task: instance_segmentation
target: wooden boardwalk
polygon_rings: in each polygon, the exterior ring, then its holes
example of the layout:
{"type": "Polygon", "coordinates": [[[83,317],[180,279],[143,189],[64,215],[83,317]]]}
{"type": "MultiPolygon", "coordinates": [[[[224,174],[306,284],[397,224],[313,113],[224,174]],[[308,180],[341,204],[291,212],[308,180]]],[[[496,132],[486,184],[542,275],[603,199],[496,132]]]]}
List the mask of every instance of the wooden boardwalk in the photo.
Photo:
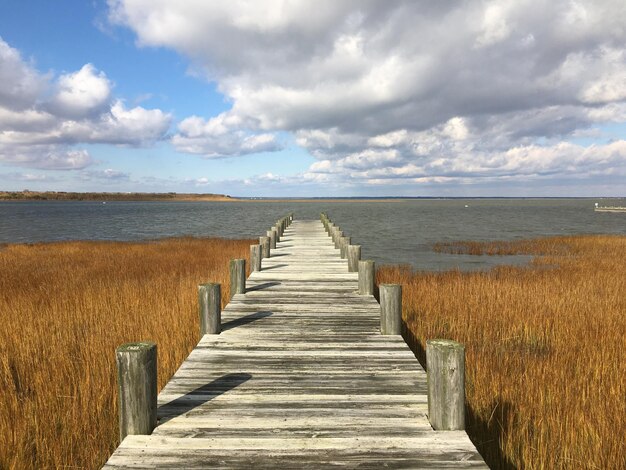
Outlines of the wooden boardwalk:
{"type": "Polygon", "coordinates": [[[247,294],[236,294],[222,313],[223,333],[205,336],[158,396],[159,425],[150,436],[127,436],[103,468],[253,468],[257,469],[346,467],[351,468],[487,468],[464,431],[433,431],[427,417],[426,375],[401,336],[380,336],[380,307],[372,296],[356,294],[358,274],[348,272],[346,260],[342,260],[320,222],[294,220],[268,259],[263,259],[263,271],[253,273],[247,280],[247,294]]]}

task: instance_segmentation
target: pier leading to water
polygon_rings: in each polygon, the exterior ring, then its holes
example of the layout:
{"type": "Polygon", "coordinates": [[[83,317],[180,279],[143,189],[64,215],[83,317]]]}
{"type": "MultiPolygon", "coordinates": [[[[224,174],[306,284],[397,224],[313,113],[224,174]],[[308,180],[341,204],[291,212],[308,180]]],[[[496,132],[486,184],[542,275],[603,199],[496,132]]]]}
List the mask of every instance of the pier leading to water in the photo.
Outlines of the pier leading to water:
{"type": "Polygon", "coordinates": [[[157,425],[151,435],[127,435],[103,468],[324,468],[333,466],[371,468],[487,468],[465,431],[434,431],[428,417],[427,376],[400,334],[381,334],[381,307],[372,294],[359,293],[359,274],[348,270],[349,247],[344,245],[345,260],[319,220],[293,220],[257,269],[245,281],[245,293],[236,293],[221,313],[220,334],[206,334],[158,396],[157,425]]]}

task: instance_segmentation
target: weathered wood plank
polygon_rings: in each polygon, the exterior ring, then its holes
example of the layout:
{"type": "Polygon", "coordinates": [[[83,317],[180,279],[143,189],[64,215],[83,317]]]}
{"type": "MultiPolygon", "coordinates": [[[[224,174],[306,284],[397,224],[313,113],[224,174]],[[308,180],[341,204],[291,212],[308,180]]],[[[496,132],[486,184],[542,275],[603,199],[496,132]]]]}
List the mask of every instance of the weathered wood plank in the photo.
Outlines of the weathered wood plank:
{"type": "Polygon", "coordinates": [[[380,307],[372,295],[358,295],[358,273],[349,273],[347,260],[342,260],[332,240],[318,221],[295,221],[288,225],[268,258],[264,258],[261,271],[254,271],[246,281],[246,293],[236,293],[221,314],[221,335],[205,335],[158,396],[158,425],[151,436],[128,436],[107,462],[106,469],[137,468],[290,468],[307,469],[332,467],[387,468],[487,468],[465,432],[434,432],[427,419],[427,376],[400,335],[380,335],[380,307]]]}

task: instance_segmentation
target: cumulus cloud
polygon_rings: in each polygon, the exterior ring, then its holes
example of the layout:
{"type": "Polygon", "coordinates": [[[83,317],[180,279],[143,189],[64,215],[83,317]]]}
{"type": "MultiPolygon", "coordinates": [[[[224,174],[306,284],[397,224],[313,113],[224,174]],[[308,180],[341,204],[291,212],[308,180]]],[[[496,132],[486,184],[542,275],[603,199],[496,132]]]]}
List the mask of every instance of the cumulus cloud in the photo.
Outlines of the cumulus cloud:
{"type": "Polygon", "coordinates": [[[97,180],[105,182],[113,182],[126,181],[130,180],[130,174],[119,170],[109,168],[102,170],[87,170],[80,173],[81,179],[86,180],[97,180]]]}
{"type": "Polygon", "coordinates": [[[49,104],[54,114],[71,118],[78,119],[95,114],[98,114],[106,109],[110,98],[112,85],[103,72],[98,72],[92,64],[85,64],[80,70],[73,73],[61,75],[57,81],[55,94],[49,104]]]}
{"type": "Polygon", "coordinates": [[[7,144],[0,142],[0,161],[16,166],[52,170],[77,170],[85,168],[94,163],[93,159],[85,149],[72,149],[57,145],[35,144],[25,144],[21,145],[7,144]]]}
{"type": "Polygon", "coordinates": [[[620,142],[586,148],[566,142],[606,121],[624,123],[626,94],[626,3],[619,0],[511,0],[459,2],[352,0],[284,1],[280,0],[178,3],[165,0],[109,0],[111,22],[134,29],[140,47],[169,47],[185,55],[232,103],[232,110],[207,120],[194,117],[182,122],[173,141],[179,150],[211,156],[238,155],[276,145],[271,134],[279,130],[293,133],[297,143],[318,159],[309,172],[318,175],[343,174],[345,179],[430,178],[484,178],[573,173],[575,167],[591,169],[585,162],[600,166],[600,172],[624,170],[626,156],[620,142]]]}
{"type": "Polygon", "coordinates": [[[23,60],[19,52],[15,49],[11,47],[0,38],[0,82],[2,85],[0,88],[0,107],[10,110],[22,110],[32,106],[46,85],[46,77],[40,75],[31,64],[23,60]]]}
{"type": "Polygon", "coordinates": [[[112,98],[112,82],[92,64],[86,64],[78,71],[63,74],[56,78],[48,74],[42,74],[22,58],[19,52],[0,39],[0,80],[4,84],[0,88],[0,161],[17,166],[46,169],[71,170],[84,169],[95,162],[86,150],[77,148],[80,144],[95,143],[135,146],[146,145],[164,138],[170,124],[171,116],[158,109],[149,110],[139,106],[127,108],[123,102],[112,98]]]}
{"type": "Polygon", "coordinates": [[[178,133],[172,138],[172,142],[177,149],[183,152],[202,155],[207,158],[215,158],[233,156],[237,156],[254,153],[276,151],[283,148],[282,144],[278,142],[275,135],[270,133],[255,133],[240,128],[237,121],[230,120],[228,115],[224,113],[207,120],[197,116],[193,116],[185,119],[178,125],[178,133]]]}
{"type": "Polygon", "coordinates": [[[234,103],[232,113],[243,122],[256,122],[260,128],[277,129],[374,127],[378,132],[401,128],[424,128],[467,113],[522,109],[538,103],[556,104],[566,100],[578,101],[588,85],[604,76],[618,58],[625,36],[626,7],[619,1],[578,2],[564,1],[435,2],[323,1],[313,4],[307,1],[223,2],[174,3],[164,0],[110,0],[111,19],[134,28],[142,45],[171,47],[191,57],[234,103]]]}

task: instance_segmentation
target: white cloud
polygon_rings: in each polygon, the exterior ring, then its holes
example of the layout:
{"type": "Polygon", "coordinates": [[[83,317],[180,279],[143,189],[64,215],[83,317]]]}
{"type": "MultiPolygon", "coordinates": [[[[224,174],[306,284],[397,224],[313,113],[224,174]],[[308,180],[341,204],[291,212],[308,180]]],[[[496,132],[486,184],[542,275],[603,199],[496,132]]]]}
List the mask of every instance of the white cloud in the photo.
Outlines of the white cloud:
{"type": "Polygon", "coordinates": [[[598,62],[603,62],[609,64],[609,66],[588,83],[580,92],[580,97],[583,102],[591,104],[617,102],[626,100],[626,51],[622,48],[618,49],[612,48],[603,48],[600,53],[600,58],[596,58],[586,61],[585,67],[592,68],[596,67],[598,62]]]}
{"type": "Polygon", "coordinates": [[[107,108],[111,93],[112,84],[103,72],[98,72],[93,65],[88,63],[76,72],[62,75],[57,80],[57,89],[49,104],[54,114],[76,119],[99,114],[107,108]]]}
{"type": "Polygon", "coordinates": [[[464,140],[468,138],[469,132],[465,122],[463,118],[459,117],[453,117],[445,124],[443,133],[454,140],[464,140]]]}
{"type": "Polygon", "coordinates": [[[85,168],[94,163],[93,159],[86,150],[64,148],[63,146],[49,145],[7,145],[0,142],[0,161],[15,166],[53,170],[77,170],[85,168]]]}
{"type": "Polygon", "coordinates": [[[238,127],[238,122],[229,121],[228,114],[221,114],[208,120],[195,116],[184,119],[178,126],[178,133],[172,138],[172,142],[178,151],[201,155],[207,158],[217,158],[280,150],[282,146],[274,134],[266,133],[252,133],[238,127]]]}
{"type": "Polygon", "coordinates": [[[21,110],[26,109],[33,105],[40,94],[46,86],[46,77],[41,75],[35,70],[33,66],[25,61],[17,50],[11,47],[0,37],[0,84],[0,108],[6,108],[9,110],[21,110]]]}
{"type": "Polygon", "coordinates": [[[495,44],[503,40],[509,36],[511,32],[508,22],[505,4],[510,2],[495,2],[487,5],[483,14],[482,28],[480,36],[476,40],[476,45],[479,47],[487,46],[495,44]]]}
{"type": "Polygon", "coordinates": [[[549,174],[577,174],[575,167],[585,168],[588,160],[600,166],[599,173],[623,171],[622,148],[608,144],[586,149],[565,142],[594,126],[608,122],[624,122],[626,94],[626,28],[626,3],[618,0],[522,0],[450,2],[386,2],[373,0],[289,1],[171,2],[167,0],[109,0],[111,21],[135,30],[139,46],[169,47],[192,59],[194,69],[207,76],[232,103],[232,109],[210,119],[195,117],[182,121],[173,142],[179,150],[209,156],[228,156],[280,148],[273,135],[278,131],[292,132],[297,142],[319,160],[309,169],[312,175],[340,174],[346,181],[406,178],[432,182],[464,177],[487,178],[544,177],[549,174]],[[605,151],[614,157],[602,160],[605,151]]]}
{"type": "Polygon", "coordinates": [[[123,101],[111,99],[112,84],[103,72],[99,71],[91,64],[86,64],[79,71],[63,74],[55,80],[49,75],[40,74],[32,65],[25,62],[18,51],[0,39],[0,81],[4,82],[0,90],[0,161],[11,165],[34,168],[68,170],[83,169],[95,162],[87,151],[76,147],[87,143],[104,143],[134,146],[147,145],[164,138],[170,124],[171,116],[157,109],[149,110],[142,107],[126,108],[123,101]]]}
{"type": "Polygon", "coordinates": [[[620,140],[608,144],[585,147],[563,142],[550,146],[531,145],[514,147],[504,151],[483,151],[465,152],[461,149],[453,150],[441,157],[418,160],[398,153],[366,151],[333,161],[327,160],[316,163],[311,167],[311,171],[321,174],[333,174],[364,183],[375,179],[378,185],[396,179],[409,180],[415,182],[427,182],[444,181],[448,183],[466,181],[471,178],[476,183],[493,179],[494,177],[509,181],[535,179],[549,177],[556,175],[580,178],[592,176],[622,175],[626,178],[626,141],[620,140]]]}
{"type": "Polygon", "coordinates": [[[96,180],[116,182],[121,181],[126,181],[130,179],[130,174],[119,170],[109,168],[102,170],[95,170],[83,171],[80,175],[82,179],[86,180],[90,180],[94,179],[96,180]]]}

